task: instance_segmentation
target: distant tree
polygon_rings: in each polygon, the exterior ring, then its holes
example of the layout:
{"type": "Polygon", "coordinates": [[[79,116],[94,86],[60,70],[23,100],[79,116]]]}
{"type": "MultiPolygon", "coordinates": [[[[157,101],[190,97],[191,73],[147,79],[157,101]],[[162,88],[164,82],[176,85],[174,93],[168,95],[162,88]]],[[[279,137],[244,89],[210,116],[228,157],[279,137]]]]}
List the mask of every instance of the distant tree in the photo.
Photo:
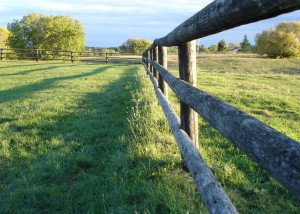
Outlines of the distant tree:
{"type": "Polygon", "coordinates": [[[113,48],[102,48],[101,51],[103,53],[115,53],[115,49],[113,48]]]}
{"type": "Polygon", "coordinates": [[[129,38],[121,47],[120,45],[120,49],[125,52],[137,54],[140,54],[151,45],[152,42],[148,40],[144,39],[134,38],[129,38]]]}
{"type": "Polygon", "coordinates": [[[265,31],[257,35],[255,40],[256,42],[255,51],[260,54],[265,54],[273,58],[291,58],[300,57],[300,21],[296,21],[294,22],[284,22],[280,23],[273,28],[265,31]]]}
{"type": "Polygon", "coordinates": [[[8,44],[13,48],[30,48],[47,49],[70,50],[84,50],[85,46],[85,37],[83,28],[78,20],[74,20],[68,16],[48,16],[40,14],[31,13],[20,20],[15,20],[11,23],[8,24],[8,29],[11,33],[8,38],[8,44]]]}
{"type": "Polygon", "coordinates": [[[208,49],[203,45],[201,45],[197,47],[198,51],[198,52],[203,53],[208,52],[208,49]]]}
{"type": "Polygon", "coordinates": [[[212,52],[214,52],[218,51],[218,45],[214,44],[210,46],[209,46],[208,50],[212,52]]]}
{"type": "Polygon", "coordinates": [[[173,47],[168,47],[167,50],[168,54],[178,54],[178,47],[176,46],[171,46],[173,47]]]}
{"type": "Polygon", "coordinates": [[[240,43],[241,48],[241,52],[250,52],[252,51],[252,47],[248,39],[246,34],[245,33],[243,41],[240,43]]]}
{"type": "Polygon", "coordinates": [[[7,48],[7,46],[6,42],[9,35],[9,31],[5,28],[4,27],[0,27],[0,48],[7,48]]]}
{"type": "Polygon", "coordinates": [[[218,50],[219,52],[223,52],[227,49],[227,45],[225,41],[226,40],[221,40],[218,44],[218,50]]]}

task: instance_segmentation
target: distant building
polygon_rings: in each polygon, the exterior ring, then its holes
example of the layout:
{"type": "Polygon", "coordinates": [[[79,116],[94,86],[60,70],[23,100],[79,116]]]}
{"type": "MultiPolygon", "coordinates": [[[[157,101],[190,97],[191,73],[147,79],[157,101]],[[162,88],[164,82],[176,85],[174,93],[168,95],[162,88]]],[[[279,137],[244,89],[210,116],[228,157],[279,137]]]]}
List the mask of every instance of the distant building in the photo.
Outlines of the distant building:
{"type": "Polygon", "coordinates": [[[241,48],[235,48],[226,52],[229,53],[236,54],[241,51],[241,48]]]}

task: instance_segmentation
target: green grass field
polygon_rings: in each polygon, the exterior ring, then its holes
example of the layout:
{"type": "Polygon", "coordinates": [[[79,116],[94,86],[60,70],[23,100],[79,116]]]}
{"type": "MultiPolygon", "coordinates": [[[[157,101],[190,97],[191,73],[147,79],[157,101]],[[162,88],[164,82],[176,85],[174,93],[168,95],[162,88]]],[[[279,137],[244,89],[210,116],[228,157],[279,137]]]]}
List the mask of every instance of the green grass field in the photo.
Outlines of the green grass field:
{"type": "MultiPolygon", "coordinates": [[[[275,129],[300,142],[300,60],[290,60],[286,59],[278,60],[258,58],[254,55],[199,55],[197,59],[197,87],[246,112],[254,116],[275,129]]],[[[282,187],[255,164],[244,154],[237,149],[226,139],[204,121],[200,120],[199,128],[200,138],[200,150],[217,178],[225,188],[241,213],[298,213],[300,210],[300,203],[293,199],[282,187]]],[[[174,74],[178,75],[176,57],[171,58],[169,68],[174,74]]],[[[172,102],[179,112],[179,101],[173,95],[172,102]]]]}
{"type": "MultiPolygon", "coordinates": [[[[180,155],[162,111],[158,105],[150,81],[140,65],[114,65],[13,62],[0,62],[0,213],[192,213],[207,213],[190,175],[181,170],[180,155]]],[[[296,60],[275,60],[239,57],[217,56],[204,55],[198,58],[198,87],[257,117],[273,127],[296,140],[300,140],[299,126],[300,110],[300,62],[296,60]]],[[[200,150],[217,178],[222,184],[240,213],[299,213],[300,203],[289,193],[204,121],[200,120],[200,150]]],[[[178,111],[178,101],[171,92],[170,99],[178,111]]],[[[170,69],[176,74],[176,61],[170,61],[170,69]]]]}

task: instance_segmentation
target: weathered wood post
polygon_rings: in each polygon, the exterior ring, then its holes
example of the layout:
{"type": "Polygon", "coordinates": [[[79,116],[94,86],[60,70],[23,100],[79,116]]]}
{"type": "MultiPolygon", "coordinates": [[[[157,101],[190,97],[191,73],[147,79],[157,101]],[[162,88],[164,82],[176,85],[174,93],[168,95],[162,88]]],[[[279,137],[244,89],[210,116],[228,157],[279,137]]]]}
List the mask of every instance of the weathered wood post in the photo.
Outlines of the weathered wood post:
{"type": "Polygon", "coordinates": [[[106,53],[106,65],[108,62],[108,53],[106,53]]]}
{"type": "MultiPolygon", "coordinates": [[[[153,60],[156,62],[158,62],[158,47],[156,47],[158,46],[154,47],[153,52],[153,60]]],[[[158,79],[158,73],[156,69],[154,68],[153,67],[153,72],[154,76],[156,79],[157,81],[158,79]]]]}
{"type": "MultiPolygon", "coordinates": [[[[191,85],[196,86],[196,45],[195,41],[191,41],[179,46],[178,45],[179,67],[180,79],[181,79],[191,84],[191,85]]],[[[180,105],[180,110],[181,126],[184,131],[188,134],[192,141],[198,149],[198,114],[184,103],[181,100],[180,105]]]]}
{"type": "MultiPolygon", "coordinates": [[[[150,52],[150,60],[153,60],[153,49],[152,49],[148,52],[150,52]]],[[[153,67],[150,63],[150,72],[153,73],[153,67]]]]}
{"type": "MultiPolygon", "coordinates": [[[[147,49],[145,57],[148,59],[149,59],[149,51],[147,49]]],[[[149,70],[149,64],[147,60],[145,60],[146,64],[146,66],[149,70]]]]}
{"type": "MultiPolygon", "coordinates": [[[[161,65],[166,69],[167,69],[167,47],[158,46],[158,63],[161,65]]],[[[166,98],[167,100],[168,98],[168,88],[167,84],[164,80],[160,74],[159,73],[158,83],[159,87],[166,98]]]]}
{"type": "MultiPolygon", "coordinates": [[[[148,61],[149,57],[149,52],[147,49],[145,52],[144,58],[145,56],[144,63],[146,65],[147,69],[148,69],[149,69],[149,65],[148,61]]],[[[148,75],[148,73],[146,69],[146,75],[148,75]]]]}
{"type": "Polygon", "coordinates": [[[73,53],[74,52],[70,51],[71,63],[75,62],[74,61],[73,57],[73,53]]]}
{"type": "Polygon", "coordinates": [[[39,60],[39,51],[40,50],[36,49],[36,62],[40,61],[39,60]]]}
{"type": "Polygon", "coordinates": [[[0,48],[0,58],[1,62],[3,58],[3,50],[4,49],[0,48]]]}

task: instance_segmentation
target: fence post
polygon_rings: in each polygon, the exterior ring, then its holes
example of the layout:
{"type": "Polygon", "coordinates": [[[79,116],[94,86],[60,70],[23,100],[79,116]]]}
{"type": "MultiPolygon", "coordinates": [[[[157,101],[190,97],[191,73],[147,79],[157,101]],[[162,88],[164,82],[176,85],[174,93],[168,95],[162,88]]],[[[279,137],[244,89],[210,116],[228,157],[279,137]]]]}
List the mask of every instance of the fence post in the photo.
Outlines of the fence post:
{"type": "MultiPolygon", "coordinates": [[[[148,55],[148,51],[144,51],[143,54],[143,64],[147,65],[145,66],[148,67],[148,64],[146,58],[148,58],[147,55],[148,55]]],[[[146,76],[148,73],[146,69],[146,71],[146,76]]]]}
{"type": "MultiPolygon", "coordinates": [[[[150,52],[150,60],[153,60],[153,49],[151,49],[150,52]]],[[[153,67],[150,63],[150,71],[153,75],[153,67]]]]}
{"type": "MultiPolygon", "coordinates": [[[[191,41],[179,46],[178,45],[179,67],[180,79],[181,79],[191,84],[191,85],[196,86],[196,46],[195,41],[191,41]]],[[[184,103],[185,102],[180,101],[180,110],[181,126],[184,131],[188,134],[192,141],[198,149],[198,114],[184,103]]]]}
{"type": "MultiPolygon", "coordinates": [[[[158,62],[158,46],[156,46],[155,48],[154,46],[153,53],[153,60],[156,62],[158,62]]],[[[153,69],[154,77],[155,77],[158,82],[158,73],[156,69],[154,67],[153,69]]]]}
{"type": "Polygon", "coordinates": [[[142,54],[142,63],[145,64],[146,64],[146,62],[144,58],[146,58],[146,53],[145,50],[142,54]]]}
{"type": "Polygon", "coordinates": [[[39,51],[40,50],[36,49],[36,62],[40,61],[39,60],[39,51]]]}
{"type": "Polygon", "coordinates": [[[73,57],[73,52],[71,50],[70,52],[71,56],[70,54],[71,58],[71,63],[73,63],[74,62],[73,57]]]}
{"type": "Polygon", "coordinates": [[[106,53],[106,65],[108,62],[108,53],[106,53]]]}
{"type": "MultiPolygon", "coordinates": [[[[148,60],[149,58],[149,51],[147,49],[145,56],[148,60]]],[[[149,70],[149,64],[147,60],[145,60],[146,66],[149,70]]]]}
{"type": "MultiPolygon", "coordinates": [[[[158,63],[164,67],[166,70],[167,68],[167,47],[158,46],[158,63]]],[[[159,87],[164,95],[165,95],[166,99],[168,99],[168,87],[166,83],[160,74],[159,73],[158,83],[159,87]]]]}
{"type": "Polygon", "coordinates": [[[3,50],[4,49],[0,48],[0,58],[1,62],[3,58],[3,50]]]}

